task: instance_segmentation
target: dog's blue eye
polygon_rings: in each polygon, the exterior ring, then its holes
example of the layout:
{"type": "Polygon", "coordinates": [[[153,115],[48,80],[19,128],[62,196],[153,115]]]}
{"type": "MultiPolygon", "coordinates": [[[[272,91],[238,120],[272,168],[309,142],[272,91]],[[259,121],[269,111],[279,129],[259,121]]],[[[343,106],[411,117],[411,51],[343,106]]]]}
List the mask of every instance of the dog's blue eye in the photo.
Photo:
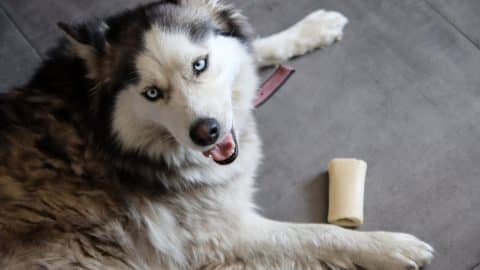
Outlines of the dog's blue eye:
{"type": "Polygon", "coordinates": [[[147,87],[143,93],[143,96],[149,100],[150,101],[155,101],[161,98],[163,98],[163,93],[161,90],[154,86],[149,86],[151,87],[147,87]]]}
{"type": "Polygon", "coordinates": [[[198,75],[206,70],[208,66],[208,58],[206,57],[196,60],[193,64],[193,69],[195,74],[198,75]]]}

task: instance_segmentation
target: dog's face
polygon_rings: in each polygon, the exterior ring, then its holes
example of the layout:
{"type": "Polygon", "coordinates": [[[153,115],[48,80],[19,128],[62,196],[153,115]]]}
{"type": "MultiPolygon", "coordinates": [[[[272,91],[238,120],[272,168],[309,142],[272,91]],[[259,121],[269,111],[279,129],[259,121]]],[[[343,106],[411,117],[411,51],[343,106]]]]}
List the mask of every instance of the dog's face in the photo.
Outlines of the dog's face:
{"type": "Polygon", "coordinates": [[[130,85],[117,96],[113,118],[114,130],[126,144],[137,145],[138,133],[151,132],[146,130],[155,127],[164,129],[173,137],[175,141],[186,147],[203,151],[214,158],[218,163],[227,163],[233,160],[237,147],[234,134],[233,100],[234,88],[246,55],[244,46],[238,40],[208,32],[198,40],[193,40],[186,32],[162,30],[159,26],[155,26],[145,33],[145,46],[135,59],[135,65],[139,75],[139,79],[137,83],[130,85]],[[134,125],[129,121],[136,121],[134,125]]]}
{"type": "MultiPolygon", "coordinates": [[[[107,110],[111,135],[124,150],[139,152],[144,152],[151,157],[155,157],[178,145],[191,152],[202,153],[207,158],[212,158],[217,164],[229,164],[235,160],[239,149],[236,135],[242,127],[241,114],[251,109],[251,100],[255,89],[254,64],[249,54],[245,24],[242,17],[227,7],[219,6],[215,1],[202,0],[193,2],[152,4],[109,20],[95,23],[93,32],[86,28],[74,28],[62,27],[70,36],[78,55],[86,61],[88,77],[103,86],[98,88],[98,100],[111,99],[111,108],[107,110]],[[86,37],[81,37],[82,31],[87,33],[86,37]]],[[[104,101],[97,101],[95,106],[105,106],[104,101]]]]}

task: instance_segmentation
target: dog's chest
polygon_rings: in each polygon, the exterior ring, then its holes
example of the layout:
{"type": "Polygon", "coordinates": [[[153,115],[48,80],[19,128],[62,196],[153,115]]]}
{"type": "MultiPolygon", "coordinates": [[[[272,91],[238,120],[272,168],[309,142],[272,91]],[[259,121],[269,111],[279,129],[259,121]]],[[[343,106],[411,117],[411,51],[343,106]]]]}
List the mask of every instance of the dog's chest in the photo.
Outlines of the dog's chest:
{"type": "Polygon", "coordinates": [[[139,208],[134,216],[136,224],[141,224],[138,235],[143,235],[135,242],[141,246],[136,250],[148,250],[147,254],[160,254],[158,264],[178,267],[182,265],[193,265],[200,264],[204,261],[212,260],[211,256],[215,256],[215,250],[221,250],[228,247],[237,233],[241,213],[246,212],[249,207],[244,201],[233,199],[239,194],[233,194],[225,190],[208,190],[198,194],[191,194],[177,197],[171,200],[163,202],[147,202],[139,208]]]}

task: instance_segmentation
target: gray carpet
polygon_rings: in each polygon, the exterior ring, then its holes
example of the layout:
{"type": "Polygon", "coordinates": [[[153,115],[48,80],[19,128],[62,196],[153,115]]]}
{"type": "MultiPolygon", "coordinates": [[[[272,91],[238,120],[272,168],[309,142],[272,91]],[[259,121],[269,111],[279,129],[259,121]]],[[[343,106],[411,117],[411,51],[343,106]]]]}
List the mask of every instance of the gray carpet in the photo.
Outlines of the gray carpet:
{"type": "MultiPolygon", "coordinates": [[[[336,157],[358,157],[366,160],[369,165],[365,202],[366,222],[362,229],[378,229],[410,232],[433,244],[437,251],[437,258],[429,269],[446,270],[469,270],[480,264],[480,0],[365,0],[361,1],[315,0],[263,0],[249,1],[235,0],[250,18],[259,34],[269,34],[287,27],[315,9],[322,8],[342,11],[350,20],[343,42],[289,63],[297,68],[297,73],[278,94],[256,113],[264,142],[265,158],[258,181],[259,191],[257,200],[265,215],[276,219],[303,222],[325,222],[327,205],[327,186],[325,170],[329,159],[336,157]]],[[[1,0],[0,5],[0,92],[26,81],[59,33],[54,24],[59,20],[76,20],[94,15],[100,15],[142,2],[137,0],[107,1],[79,0],[1,0]]]]}

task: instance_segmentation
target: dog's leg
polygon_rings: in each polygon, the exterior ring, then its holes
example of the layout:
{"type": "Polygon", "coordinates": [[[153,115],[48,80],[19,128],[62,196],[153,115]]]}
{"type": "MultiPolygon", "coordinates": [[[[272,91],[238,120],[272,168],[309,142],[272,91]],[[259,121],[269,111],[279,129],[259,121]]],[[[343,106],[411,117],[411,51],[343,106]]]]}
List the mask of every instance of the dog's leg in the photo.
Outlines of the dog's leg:
{"type": "Polygon", "coordinates": [[[359,269],[364,268],[370,270],[413,270],[428,264],[433,257],[433,248],[413,236],[407,234],[383,232],[362,232],[344,229],[333,225],[309,224],[295,224],[278,222],[265,219],[261,217],[249,217],[244,231],[240,231],[236,238],[238,242],[233,252],[235,260],[233,264],[213,269],[359,269]]]}
{"type": "Polygon", "coordinates": [[[342,38],[344,26],[348,23],[348,19],[338,12],[334,12],[319,10],[312,13],[291,27],[279,33],[263,38],[258,39],[253,42],[254,55],[258,66],[260,67],[272,65],[280,63],[290,58],[302,55],[312,50],[329,45],[342,38]]]}

